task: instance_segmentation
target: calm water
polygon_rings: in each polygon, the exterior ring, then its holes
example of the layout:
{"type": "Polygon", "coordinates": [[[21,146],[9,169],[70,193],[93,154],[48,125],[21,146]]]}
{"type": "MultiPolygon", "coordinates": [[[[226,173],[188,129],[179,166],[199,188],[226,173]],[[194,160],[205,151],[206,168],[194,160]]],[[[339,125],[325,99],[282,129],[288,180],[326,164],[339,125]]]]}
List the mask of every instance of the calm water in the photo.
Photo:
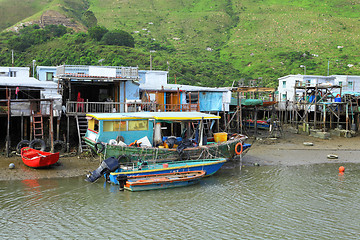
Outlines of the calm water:
{"type": "Polygon", "coordinates": [[[1,229],[0,239],[26,238],[37,239],[52,238],[71,239],[224,239],[360,239],[360,195],[359,191],[360,173],[360,165],[352,164],[345,165],[346,171],[344,175],[338,175],[338,164],[322,165],[290,167],[273,167],[267,166],[226,169],[222,169],[216,175],[202,180],[200,184],[183,188],[143,192],[119,192],[116,186],[103,184],[103,180],[93,184],[87,183],[81,178],[0,182],[1,229]]]}

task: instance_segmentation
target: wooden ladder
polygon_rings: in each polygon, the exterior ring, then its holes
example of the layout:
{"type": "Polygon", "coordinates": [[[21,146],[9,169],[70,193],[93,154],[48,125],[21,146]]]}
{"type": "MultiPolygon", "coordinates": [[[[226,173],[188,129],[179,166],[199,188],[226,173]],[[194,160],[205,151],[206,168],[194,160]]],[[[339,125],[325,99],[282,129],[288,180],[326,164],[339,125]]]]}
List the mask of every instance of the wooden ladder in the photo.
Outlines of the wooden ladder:
{"type": "Polygon", "coordinates": [[[33,117],[33,127],[34,139],[43,139],[43,116],[39,114],[34,114],[33,117]]]}

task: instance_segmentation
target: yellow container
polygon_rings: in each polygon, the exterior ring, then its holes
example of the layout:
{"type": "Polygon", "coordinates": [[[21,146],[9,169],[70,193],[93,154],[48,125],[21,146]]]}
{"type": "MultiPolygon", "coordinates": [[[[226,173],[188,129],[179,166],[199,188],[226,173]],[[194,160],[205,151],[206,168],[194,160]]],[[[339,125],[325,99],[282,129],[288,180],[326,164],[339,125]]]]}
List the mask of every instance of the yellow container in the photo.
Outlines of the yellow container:
{"type": "Polygon", "coordinates": [[[227,141],[227,133],[225,132],[221,132],[217,133],[214,133],[214,141],[217,142],[223,142],[227,141]]]}

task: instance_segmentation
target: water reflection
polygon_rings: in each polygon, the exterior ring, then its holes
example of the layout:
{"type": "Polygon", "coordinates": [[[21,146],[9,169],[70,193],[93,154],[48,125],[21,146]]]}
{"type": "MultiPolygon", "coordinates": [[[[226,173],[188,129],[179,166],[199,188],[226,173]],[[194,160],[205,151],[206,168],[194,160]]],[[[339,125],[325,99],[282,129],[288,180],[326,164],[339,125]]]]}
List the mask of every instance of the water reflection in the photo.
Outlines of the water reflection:
{"type": "Polygon", "coordinates": [[[355,239],[359,234],[360,214],[358,184],[360,176],[359,165],[353,164],[346,165],[347,171],[340,175],[336,164],[290,167],[273,167],[269,166],[223,169],[214,176],[203,179],[199,184],[183,188],[142,192],[119,191],[117,186],[106,184],[101,181],[91,184],[82,178],[31,180],[0,182],[1,225],[0,238],[6,238],[113,238],[138,239],[193,239],[197,238],[206,239],[330,239],[336,238],[355,239]]]}

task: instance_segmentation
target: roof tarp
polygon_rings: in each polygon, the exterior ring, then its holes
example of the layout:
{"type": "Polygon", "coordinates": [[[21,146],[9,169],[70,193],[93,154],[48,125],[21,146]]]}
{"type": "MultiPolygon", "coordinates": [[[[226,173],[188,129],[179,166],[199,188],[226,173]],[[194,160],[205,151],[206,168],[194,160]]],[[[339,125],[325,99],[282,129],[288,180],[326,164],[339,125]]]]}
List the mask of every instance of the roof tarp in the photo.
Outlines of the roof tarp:
{"type": "MultiPolygon", "coordinates": [[[[241,105],[246,106],[250,106],[263,105],[263,100],[259,99],[240,99],[241,105]]],[[[236,106],[237,106],[237,98],[232,98],[231,101],[231,105],[236,106]]]]}
{"type": "Polygon", "coordinates": [[[222,103],[223,93],[221,92],[202,92],[204,93],[200,93],[199,97],[200,107],[200,111],[222,111],[222,103]]]}
{"type": "Polygon", "coordinates": [[[263,105],[263,101],[260,99],[242,99],[241,101],[241,105],[248,106],[250,106],[263,105]]]}
{"type": "Polygon", "coordinates": [[[88,117],[92,117],[99,120],[105,120],[138,119],[145,119],[168,120],[173,121],[180,120],[187,120],[191,121],[192,120],[211,119],[218,119],[221,117],[212,114],[208,114],[199,112],[134,112],[132,113],[91,113],[87,114],[88,117]]]}

